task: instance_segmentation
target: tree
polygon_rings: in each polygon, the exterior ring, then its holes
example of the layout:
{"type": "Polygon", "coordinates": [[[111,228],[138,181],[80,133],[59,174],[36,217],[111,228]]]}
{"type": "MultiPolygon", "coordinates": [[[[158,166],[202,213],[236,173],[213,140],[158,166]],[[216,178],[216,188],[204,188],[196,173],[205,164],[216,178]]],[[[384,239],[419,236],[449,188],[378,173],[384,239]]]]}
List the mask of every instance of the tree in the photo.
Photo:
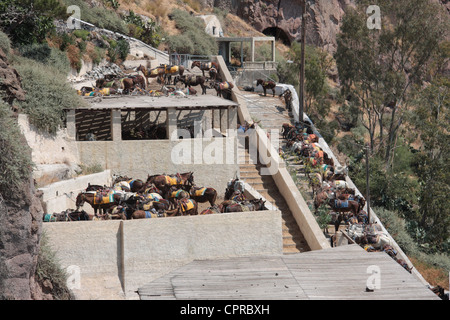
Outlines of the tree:
{"type": "Polygon", "coordinates": [[[405,115],[414,98],[414,92],[420,89],[427,74],[427,68],[430,64],[449,25],[448,18],[440,6],[427,0],[371,0],[362,2],[357,8],[346,13],[338,39],[338,48],[335,56],[338,67],[340,77],[347,92],[359,100],[360,107],[363,123],[369,133],[372,150],[374,150],[376,131],[378,125],[378,147],[383,151],[386,168],[392,164],[392,152],[398,136],[399,130],[405,119],[405,115]],[[381,30],[367,28],[365,10],[369,4],[380,6],[382,14],[382,25],[381,30]],[[391,114],[386,129],[384,115],[386,110],[391,114]]]}
{"type": "MultiPolygon", "coordinates": [[[[306,104],[307,108],[310,108],[315,100],[324,95],[327,91],[327,86],[326,81],[327,71],[331,65],[331,60],[327,53],[319,48],[307,45],[306,44],[305,55],[305,75],[306,83],[305,87],[306,99],[306,104]]],[[[301,47],[299,43],[295,42],[294,41],[288,54],[289,62],[285,61],[282,62],[277,65],[277,71],[280,83],[289,83],[298,89],[299,83],[299,78],[301,47]]]]}
{"type": "Polygon", "coordinates": [[[60,0],[5,0],[0,2],[0,27],[11,39],[14,44],[30,44],[44,41],[47,34],[55,28],[53,21],[56,18],[62,18],[67,16],[66,7],[62,4],[60,0]]]}
{"type": "Polygon", "coordinates": [[[422,92],[417,102],[418,107],[415,112],[411,117],[411,121],[417,129],[417,133],[421,142],[421,147],[419,152],[416,156],[416,172],[421,186],[419,197],[419,224],[426,232],[428,241],[438,246],[443,243],[449,238],[450,232],[450,201],[448,197],[450,193],[450,171],[445,167],[450,156],[450,121],[450,115],[449,111],[450,101],[450,81],[446,78],[442,77],[435,80],[422,92]]]}

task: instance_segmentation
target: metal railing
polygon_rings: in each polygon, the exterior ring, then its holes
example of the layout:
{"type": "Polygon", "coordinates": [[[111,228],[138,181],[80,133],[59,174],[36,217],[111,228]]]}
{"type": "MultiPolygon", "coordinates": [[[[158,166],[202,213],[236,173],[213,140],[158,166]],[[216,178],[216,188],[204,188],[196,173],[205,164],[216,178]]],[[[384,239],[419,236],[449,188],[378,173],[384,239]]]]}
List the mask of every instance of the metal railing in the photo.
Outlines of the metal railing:
{"type": "Polygon", "coordinates": [[[172,65],[181,65],[185,67],[186,69],[190,69],[193,61],[197,61],[206,62],[212,61],[212,56],[206,55],[199,55],[185,54],[171,53],[169,56],[169,63],[172,65]]]}

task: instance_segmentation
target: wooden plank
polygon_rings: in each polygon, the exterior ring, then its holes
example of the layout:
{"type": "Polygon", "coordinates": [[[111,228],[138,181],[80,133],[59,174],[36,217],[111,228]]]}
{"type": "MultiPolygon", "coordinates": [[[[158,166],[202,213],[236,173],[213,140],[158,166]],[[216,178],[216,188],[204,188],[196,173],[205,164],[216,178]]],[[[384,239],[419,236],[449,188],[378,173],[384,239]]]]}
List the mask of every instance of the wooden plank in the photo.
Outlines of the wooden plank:
{"type": "Polygon", "coordinates": [[[385,253],[368,253],[355,244],[348,246],[282,256],[244,257],[226,259],[195,261],[139,289],[140,296],[146,299],[158,299],[162,297],[181,299],[275,299],[279,300],[286,299],[292,300],[317,299],[367,299],[371,300],[386,299],[402,300],[411,299],[440,299],[385,253]],[[366,272],[369,265],[378,265],[381,270],[381,287],[373,292],[366,292],[366,282],[370,275],[366,272]]]}

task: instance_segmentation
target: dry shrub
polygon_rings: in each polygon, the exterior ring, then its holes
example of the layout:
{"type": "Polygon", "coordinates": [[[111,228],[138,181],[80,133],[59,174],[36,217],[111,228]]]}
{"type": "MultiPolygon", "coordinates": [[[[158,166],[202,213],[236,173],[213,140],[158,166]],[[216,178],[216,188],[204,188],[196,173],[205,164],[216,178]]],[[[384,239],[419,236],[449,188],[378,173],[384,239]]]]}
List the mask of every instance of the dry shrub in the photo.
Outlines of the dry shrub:
{"type": "Polygon", "coordinates": [[[81,57],[80,50],[77,45],[70,44],[67,48],[67,54],[70,62],[70,66],[78,71],[80,70],[82,65],[81,62],[81,57]]]}
{"type": "Polygon", "coordinates": [[[448,273],[443,269],[434,267],[426,263],[415,258],[409,258],[415,267],[426,280],[433,286],[440,286],[449,291],[449,280],[448,273]]]}
{"type": "Polygon", "coordinates": [[[154,0],[156,1],[151,1],[147,3],[144,7],[145,10],[153,14],[154,16],[159,17],[163,17],[167,16],[167,15],[169,8],[164,0],[154,0]]]}

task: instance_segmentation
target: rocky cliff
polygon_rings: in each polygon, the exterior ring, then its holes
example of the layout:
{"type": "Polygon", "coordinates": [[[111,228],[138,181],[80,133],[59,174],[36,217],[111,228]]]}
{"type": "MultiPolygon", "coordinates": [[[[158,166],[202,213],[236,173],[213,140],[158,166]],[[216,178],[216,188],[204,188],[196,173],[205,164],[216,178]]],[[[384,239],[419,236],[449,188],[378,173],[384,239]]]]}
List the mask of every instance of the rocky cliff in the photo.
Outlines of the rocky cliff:
{"type": "MultiPolygon", "coordinates": [[[[248,0],[205,0],[207,5],[220,8],[232,13],[238,16],[250,24],[258,31],[268,34],[275,35],[279,38],[285,38],[290,42],[299,40],[301,35],[300,31],[301,23],[301,0],[264,0],[260,1],[248,0]]],[[[336,48],[336,38],[345,9],[350,6],[354,6],[355,0],[307,0],[307,8],[306,39],[307,43],[322,47],[330,52],[334,52],[336,48]]]]}
{"type": "MultiPolygon", "coordinates": [[[[11,188],[10,192],[0,189],[0,299],[14,299],[18,300],[31,299],[43,299],[41,287],[34,278],[38,259],[40,238],[42,227],[42,217],[43,211],[40,200],[36,195],[33,182],[30,175],[29,179],[19,182],[20,186],[15,189],[11,188]]],[[[20,78],[16,70],[9,65],[8,60],[1,48],[0,51],[0,93],[7,94],[3,98],[9,102],[25,99],[25,92],[21,89],[20,78]]],[[[16,141],[26,146],[27,142],[22,135],[22,141],[16,141]]],[[[0,126],[0,131],[9,129],[0,126]]],[[[32,149],[28,149],[30,159],[32,149]]],[[[6,143],[1,139],[0,143],[6,143]]]]}

